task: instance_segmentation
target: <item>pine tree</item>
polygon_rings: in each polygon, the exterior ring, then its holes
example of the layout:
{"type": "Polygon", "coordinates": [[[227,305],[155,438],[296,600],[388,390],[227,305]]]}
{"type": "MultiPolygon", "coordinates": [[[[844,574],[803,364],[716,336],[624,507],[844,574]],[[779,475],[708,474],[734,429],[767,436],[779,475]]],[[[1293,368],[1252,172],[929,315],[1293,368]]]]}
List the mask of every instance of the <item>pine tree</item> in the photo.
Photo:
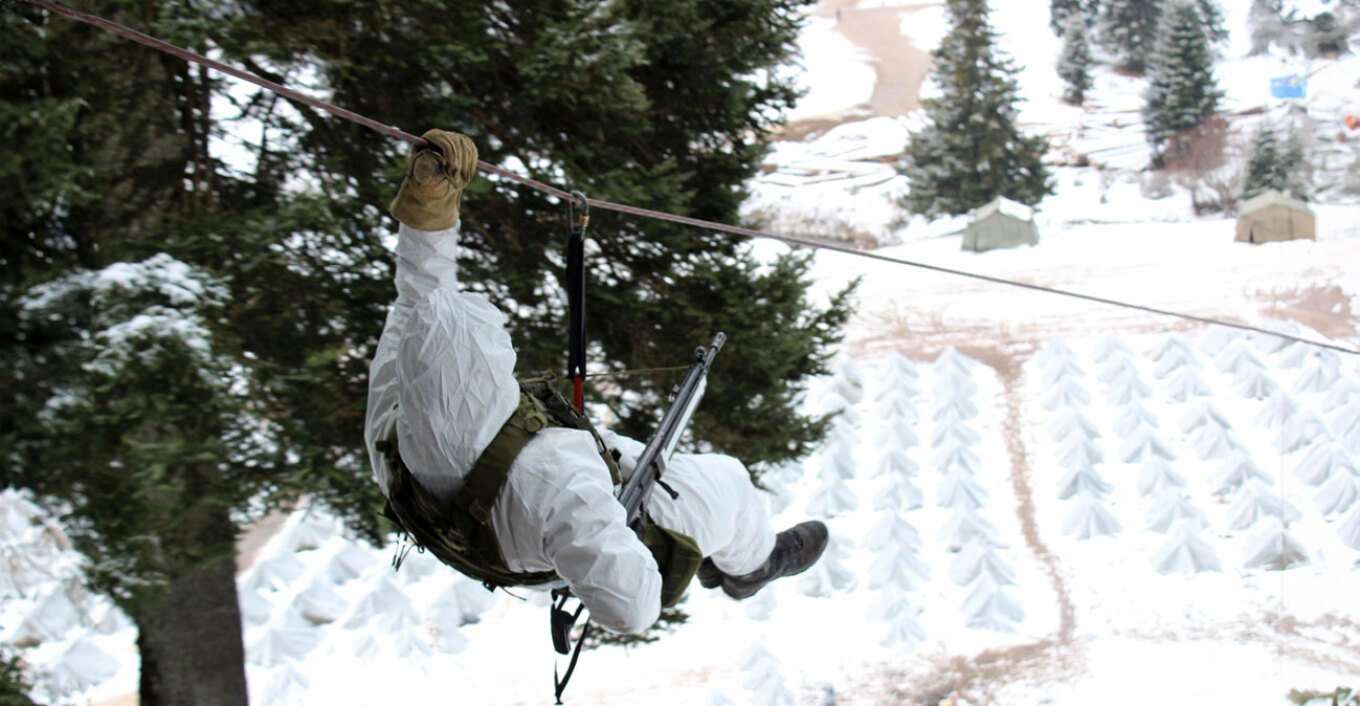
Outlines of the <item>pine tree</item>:
{"type": "Polygon", "coordinates": [[[1224,23],[1223,13],[1216,0],[1196,0],[1197,7],[1200,13],[1205,29],[1205,33],[1211,43],[1220,43],[1226,41],[1229,35],[1224,23]]]}
{"type": "Polygon", "coordinates": [[[1262,127],[1255,137],[1243,180],[1242,199],[1248,199],[1272,189],[1306,200],[1310,195],[1304,174],[1306,165],[1303,149],[1299,140],[1292,134],[1282,144],[1274,127],[1267,124],[1262,127]]]}
{"type": "Polygon", "coordinates": [[[1086,93],[1094,83],[1089,70],[1092,62],[1085,24],[1079,17],[1070,21],[1065,34],[1063,48],[1057,72],[1067,85],[1063,98],[1067,102],[1074,105],[1081,105],[1084,101],[1086,93]]]}
{"type": "Polygon", "coordinates": [[[1158,24],[1164,0],[1101,0],[1100,11],[1097,23],[1098,42],[1116,57],[1118,68],[1133,74],[1140,75],[1145,71],[1157,32],[1158,24]]]}
{"type": "Polygon", "coordinates": [[[1073,17],[1079,17],[1084,25],[1086,20],[1084,4],[1081,0],[1050,0],[1050,27],[1056,36],[1064,38],[1069,24],[1073,17]]]}
{"type": "MultiPolygon", "coordinates": [[[[9,401],[0,417],[0,485],[28,486],[69,510],[68,526],[94,567],[92,577],[138,622],[144,703],[242,704],[246,700],[233,558],[239,521],[305,495],[338,511],[364,536],[381,542],[380,501],[361,442],[368,366],[393,294],[387,205],[401,177],[409,146],[267,93],[232,90],[207,71],[24,4],[0,14],[0,117],[14,158],[0,161],[0,177],[24,187],[0,192],[0,393],[9,401]],[[212,150],[225,128],[209,119],[213,101],[230,103],[267,129],[245,147],[248,165],[229,169],[212,150]],[[147,274],[132,287],[105,286],[127,272],[147,274]]],[[[794,87],[765,73],[792,59],[804,0],[636,2],[520,0],[493,4],[324,0],[268,3],[197,0],[98,0],[83,8],[201,51],[211,44],[231,60],[281,83],[313,75],[337,103],[416,133],[435,126],[468,133],[491,163],[518,161],[533,175],[602,198],[735,222],[745,180],[757,170],[776,115],[798,96],[794,87]]],[[[717,329],[730,336],[693,429],[695,439],[758,464],[802,455],[824,432],[827,420],[798,413],[795,403],[808,376],[826,372],[827,351],[848,315],[846,291],[825,308],[810,306],[807,255],[761,264],[737,238],[613,214],[593,213],[589,334],[595,370],[674,366],[717,329]]],[[[509,311],[522,374],[563,367],[566,335],[561,290],[562,205],[529,189],[478,178],[464,197],[465,282],[509,311]]],[[[669,377],[616,378],[595,397],[623,416],[625,433],[646,434],[664,404],[669,377]]]]}
{"type": "Polygon", "coordinates": [[[1283,10],[1282,0],[1252,0],[1249,15],[1248,24],[1250,28],[1251,46],[1250,55],[1261,55],[1268,50],[1271,43],[1279,39],[1285,30],[1285,24],[1282,16],[1283,10]]]}
{"type": "Polygon", "coordinates": [[[1212,58],[1201,18],[1197,9],[1187,2],[1176,2],[1167,6],[1148,69],[1150,86],[1145,93],[1145,103],[1142,111],[1147,136],[1154,149],[1156,163],[1160,164],[1191,146],[1175,144],[1176,136],[1190,132],[1216,112],[1221,94],[1212,72],[1212,58]]]}
{"type": "Polygon", "coordinates": [[[902,171],[910,180],[910,191],[899,203],[909,210],[932,218],[946,214],[961,214],[1003,196],[1032,206],[1053,190],[1041,157],[1046,148],[1043,137],[1025,137],[1015,127],[1017,92],[1013,62],[995,49],[995,31],[989,26],[987,0],[949,0],[947,6],[952,26],[935,55],[932,75],[944,95],[924,102],[929,124],[910,138],[902,171]]]}

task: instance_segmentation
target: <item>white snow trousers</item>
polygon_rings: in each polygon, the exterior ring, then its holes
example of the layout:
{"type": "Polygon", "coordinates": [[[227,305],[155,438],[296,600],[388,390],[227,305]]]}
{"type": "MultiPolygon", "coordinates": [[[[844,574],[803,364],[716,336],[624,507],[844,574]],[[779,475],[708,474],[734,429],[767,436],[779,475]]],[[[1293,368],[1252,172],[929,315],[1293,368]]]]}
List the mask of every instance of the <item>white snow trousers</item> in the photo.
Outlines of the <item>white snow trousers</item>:
{"type": "MultiPolygon", "coordinates": [[[[402,225],[398,235],[396,284],[399,296],[390,312],[371,366],[365,435],[375,479],[387,493],[391,470],[374,445],[395,431],[403,460],[417,481],[440,500],[452,499],[466,474],[518,405],[519,389],[513,374],[515,356],[502,314],[483,295],[459,291],[457,276],[458,229],[425,233],[402,225]]],[[[608,472],[588,432],[551,427],[536,434],[518,455],[490,517],[507,567],[516,572],[555,571],[590,610],[594,620],[610,631],[637,634],[659,618],[661,578],[651,554],[628,528],[608,472]]],[[[693,537],[701,550],[725,573],[740,575],[757,569],[775,547],[765,505],[741,463],[732,457],[713,454],[675,454],[664,477],[679,497],[656,491],[649,500],[649,513],[658,524],[693,537]]],[[[621,452],[623,472],[629,473],[644,444],[604,431],[605,443],[621,452]]]]}

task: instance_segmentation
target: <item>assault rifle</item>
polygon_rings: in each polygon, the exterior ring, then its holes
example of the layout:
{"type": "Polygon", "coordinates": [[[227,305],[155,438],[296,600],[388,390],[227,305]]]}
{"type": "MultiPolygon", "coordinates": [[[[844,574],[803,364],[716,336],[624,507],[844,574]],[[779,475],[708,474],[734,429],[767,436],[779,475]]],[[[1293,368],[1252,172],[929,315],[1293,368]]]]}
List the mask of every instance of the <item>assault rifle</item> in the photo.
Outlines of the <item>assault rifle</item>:
{"type": "Polygon", "coordinates": [[[713,360],[725,342],[725,334],[719,331],[708,348],[698,347],[695,351],[695,361],[680,385],[673,389],[669,398],[671,405],[647,443],[635,466],[632,474],[621,490],[619,498],[625,509],[628,525],[641,536],[645,515],[645,503],[655,485],[659,483],[669,492],[674,493],[660,480],[685,428],[698,405],[706,386],[706,379],[713,360]]]}
{"type": "MultiPolygon", "coordinates": [[[[628,524],[641,538],[646,515],[645,503],[655,485],[660,484],[674,495],[674,491],[661,482],[661,477],[684,430],[698,405],[706,386],[706,379],[713,360],[725,342],[725,334],[719,331],[708,348],[698,347],[695,351],[695,361],[680,385],[673,389],[669,397],[670,406],[639,457],[632,473],[620,492],[619,499],[624,506],[628,524]]],[[[555,650],[560,654],[572,654],[565,676],[559,678],[555,666],[554,677],[557,704],[562,704],[561,696],[573,672],[589,631],[588,622],[573,651],[570,645],[570,633],[585,606],[578,606],[574,612],[566,610],[567,600],[572,597],[569,590],[563,587],[552,590],[553,604],[550,611],[551,631],[555,650]]]]}

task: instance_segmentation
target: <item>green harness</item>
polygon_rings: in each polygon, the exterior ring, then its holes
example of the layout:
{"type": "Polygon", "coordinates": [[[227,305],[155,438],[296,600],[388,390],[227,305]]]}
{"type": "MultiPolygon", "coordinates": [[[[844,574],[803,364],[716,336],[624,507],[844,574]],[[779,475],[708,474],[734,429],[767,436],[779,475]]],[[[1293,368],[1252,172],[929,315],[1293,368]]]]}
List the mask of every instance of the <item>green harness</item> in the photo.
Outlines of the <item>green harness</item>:
{"type": "MultiPolygon", "coordinates": [[[[409,536],[415,545],[429,552],[439,560],[489,588],[560,583],[556,572],[516,572],[507,568],[490,522],[492,509],[507,480],[513,462],[529,439],[538,431],[553,426],[590,431],[615,484],[622,482],[617,463],[588,419],[577,412],[544,381],[521,381],[520,403],[464,479],[463,485],[452,500],[442,504],[418,483],[401,458],[394,431],[388,439],[375,445],[388,461],[391,472],[384,515],[409,536]]],[[[662,605],[669,607],[678,602],[703,557],[692,537],[649,523],[644,530],[642,539],[655,558],[663,578],[662,605]]]]}

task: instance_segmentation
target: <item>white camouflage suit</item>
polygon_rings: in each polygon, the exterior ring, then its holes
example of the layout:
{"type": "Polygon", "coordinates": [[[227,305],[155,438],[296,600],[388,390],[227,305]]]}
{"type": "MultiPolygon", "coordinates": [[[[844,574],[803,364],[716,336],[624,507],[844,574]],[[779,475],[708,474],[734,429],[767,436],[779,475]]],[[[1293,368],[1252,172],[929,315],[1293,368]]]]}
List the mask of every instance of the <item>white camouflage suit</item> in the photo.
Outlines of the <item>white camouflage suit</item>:
{"type": "MultiPolygon", "coordinates": [[[[460,291],[457,278],[458,226],[445,231],[421,231],[401,224],[397,249],[397,298],[389,314],[371,367],[365,437],[375,478],[386,494],[391,470],[374,443],[388,438],[395,425],[401,457],[417,481],[440,501],[449,501],[461,486],[462,479],[518,405],[520,392],[513,372],[516,359],[502,314],[483,295],[460,291]]],[[[512,465],[507,482],[493,508],[490,519],[507,567],[516,572],[556,571],[602,627],[618,633],[641,633],[659,617],[661,578],[652,555],[627,526],[607,469],[589,432],[550,427],[533,436],[512,465]]],[[[772,552],[776,540],[763,502],[740,461],[725,455],[674,455],[664,478],[680,496],[675,500],[662,491],[652,494],[648,508],[654,522],[693,537],[704,555],[729,576],[756,571],[772,552]]],[[[622,452],[621,467],[627,475],[644,444],[602,430],[607,445],[622,452]]]]}

